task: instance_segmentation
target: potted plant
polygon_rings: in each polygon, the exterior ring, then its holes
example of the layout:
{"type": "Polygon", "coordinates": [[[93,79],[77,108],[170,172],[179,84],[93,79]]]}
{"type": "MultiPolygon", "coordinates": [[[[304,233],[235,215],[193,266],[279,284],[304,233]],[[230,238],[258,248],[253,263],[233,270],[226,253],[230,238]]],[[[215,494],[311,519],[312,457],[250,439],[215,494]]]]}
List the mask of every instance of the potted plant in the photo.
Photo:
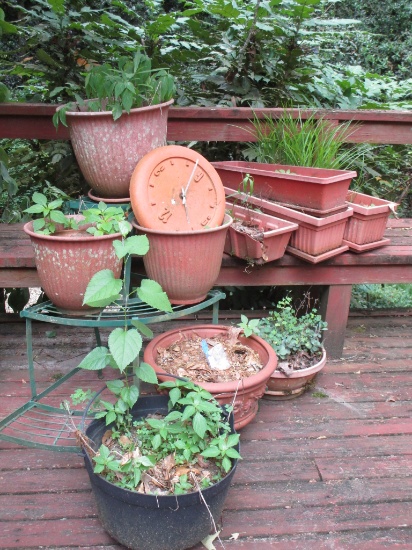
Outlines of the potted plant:
{"type": "Polygon", "coordinates": [[[303,121],[299,114],[296,118],[290,114],[286,113],[275,121],[266,115],[262,121],[255,117],[251,132],[256,140],[243,154],[253,162],[234,161],[213,163],[221,177],[225,186],[236,189],[242,177],[246,172],[254,176],[255,182],[255,191],[257,195],[298,209],[314,216],[325,216],[339,211],[345,208],[345,198],[351,182],[357,174],[351,169],[364,155],[365,146],[357,144],[349,147],[346,142],[351,133],[350,122],[335,126],[315,114],[303,121]]]}
{"type": "MultiPolygon", "coordinates": [[[[230,410],[224,411],[207,391],[184,380],[168,381],[160,386],[169,391],[169,396],[140,396],[138,380],[156,384],[157,378],[151,366],[138,360],[142,344],[142,334],[151,338],[151,330],[136,318],[130,328],[125,318],[125,326],[116,328],[108,335],[108,346],[95,347],[78,366],[87,370],[98,370],[108,365],[119,371],[123,378],[106,382],[112,398],[100,400],[101,409],[85,432],[78,435],[83,448],[85,464],[90,478],[100,520],[111,536],[129,548],[151,550],[178,550],[191,547],[207,536],[211,530],[216,533],[225,498],[237,464],[239,436],[234,433],[230,410]]],[[[124,283],[106,270],[95,275],[89,283],[84,300],[91,306],[106,306],[116,302],[124,283]]],[[[135,291],[139,299],[156,308],[165,311],[171,311],[170,302],[158,284],[150,280],[143,280],[140,287],[135,291]]],[[[148,246],[147,236],[129,236],[116,251],[121,257],[140,252],[148,246]]]]}
{"type": "Polygon", "coordinates": [[[390,201],[354,191],[349,191],[346,198],[346,202],[353,209],[353,215],[347,222],[344,234],[344,242],[348,245],[350,250],[356,252],[362,252],[380,247],[389,243],[390,239],[383,238],[389,216],[396,213],[398,204],[390,201]]]}
{"type": "Polygon", "coordinates": [[[253,194],[254,179],[247,173],[238,191],[239,195],[235,193],[227,197],[226,207],[233,220],[226,237],[224,252],[233,256],[246,260],[250,264],[261,264],[278,259],[283,256],[290,239],[292,232],[298,229],[297,224],[272,216],[265,214],[251,204],[248,199],[253,194]]]}
{"type": "Polygon", "coordinates": [[[103,201],[94,208],[88,209],[77,215],[65,215],[62,211],[63,199],[59,197],[51,200],[44,194],[36,192],[33,195],[33,205],[24,211],[38,218],[33,221],[27,222],[23,228],[26,234],[30,237],[34,252],[36,267],[43,290],[56,307],[66,313],[77,314],[84,314],[91,310],[89,306],[82,304],[87,285],[94,274],[103,269],[111,269],[117,277],[121,272],[123,261],[116,256],[113,243],[126,236],[131,231],[131,225],[125,218],[125,212],[119,207],[108,207],[103,201]]]}
{"type": "Polygon", "coordinates": [[[292,299],[288,296],[277,303],[275,310],[270,312],[268,316],[260,320],[255,330],[260,337],[273,347],[278,358],[278,364],[276,369],[269,378],[265,395],[275,399],[291,399],[304,393],[306,389],[317,373],[326,365],[326,353],[322,344],[323,331],[327,330],[327,323],[322,320],[316,309],[307,309],[308,300],[303,300],[299,307],[293,307],[292,299]]]}
{"type": "Polygon", "coordinates": [[[70,137],[78,164],[85,178],[92,189],[91,198],[98,199],[126,200],[129,196],[129,186],[131,175],[138,161],[149,151],[165,144],[166,138],[168,109],[172,103],[175,90],[173,79],[164,69],[152,70],[150,58],[138,50],[132,57],[121,56],[115,66],[107,62],[102,65],[93,65],[85,77],[85,98],[76,96],[77,101],[58,108],[53,120],[56,125],[60,122],[69,127],[70,137]]]}
{"type": "Polygon", "coordinates": [[[187,377],[209,392],[222,404],[232,404],[234,408],[234,420],[237,431],[253,420],[258,410],[258,401],[265,391],[267,382],[277,363],[276,353],[265,340],[254,334],[243,318],[239,328],[217,325],[196,325],[167,331],[157,336],[149,342],[144,351],[144,361],[152,366],[156,372],[159,380],[164,381],[172,374],[187,377]]]}

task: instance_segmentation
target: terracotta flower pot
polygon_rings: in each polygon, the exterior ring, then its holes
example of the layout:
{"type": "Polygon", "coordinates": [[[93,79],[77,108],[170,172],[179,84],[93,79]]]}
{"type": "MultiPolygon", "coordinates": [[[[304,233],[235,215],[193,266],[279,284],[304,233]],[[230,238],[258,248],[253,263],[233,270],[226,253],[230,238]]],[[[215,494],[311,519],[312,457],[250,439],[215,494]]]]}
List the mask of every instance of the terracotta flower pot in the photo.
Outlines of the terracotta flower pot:
{"type": "MultiPolygon", "coordinates": [[[[343,211],[328,216],[323,218],[316,217],[278,204],[272,201],[261,199],[253,196],[248,198],[248,201],[259,208],[263,212],[276,216],[289,222],[298,224],[298,229],[292,233],[289,244],[286,250],[291,254],[299,257],[311,263],[318,263],[348,250],[349,246],[343,243],[343,238],[346,224],[348,219],[353,213],[352,209],[348,207],[343,211]]],[[[232,194],[232,190],[226,187],[224,192],[228,195],[232,194]]]]}
{"type": "Polygon", "coordinates": [[[278,259],[283,256],[292,234],[292,232],[298,230],[298,225],[288,221],[237,205],[226,203],[227,208],[234,220],[234,223],[229,228],[226,239],[224,252],[239,258],[245,259],[257,264],[272,261],[278,259]],[[250,227],[254,227],[259,235],[257,238],[251,233],[247,231],[250,227]]]}
{"type": "Polygon", "coordinates": [[[112,241],[122,238],[120,233],[95,237],[82,231],[61,232],[57,235],[41,235],[34,232],[32,226],[34,222],[27,222],[22,229],[29,235],[34,251],[36,266],[43,290],[56,307],[66,313],[75,314],[83,314],[90,310],[90,306],[83,306],[84,293],[89,282],[93,275],[102,269],[111,269],[116,277],[120,276],[123,262],[116,256],[112,241]]]}
{"type": "Polygon", "coordinates": [[[118,120],[114,121],[111,111],[95,112],[84,112],[68,111],[66,115],[71,140],[77,161],[84,177],[93,190],[95,196],[102,198],[128,198],[130,179],[137,162],[147,153],[153,149],[165,145],[166,139],[168,110],[173,100],[161,104],[145,107],[132,109],[129,114],[124,113],[118,120]]]}
{"type": "Polygon", "coordinates": [[[353,216],[349,219],[345,229],[344,240],[351,250],[355,252],[362,252],[380,247],[389,243],[390,239],[384,239],[383,237],[390,214],[396,211],[398,204],[391,201],[352,191],[347,194],[347,203],[353,210],[353,216]]]}
{"type": "Polygon", "coordinates": [[[131,223],[139,234],[146,234],[149,240],[149,250],[143,258],[145,269],[149,278],[158,282],[166,292],[172,304],[190,304],[199,302],[205,299],[207,294],[217,280],[220,270],[227,231],[233,220],[229,215],[225,215],[224,223],[219,227],[193,231],[175,232],[149,229],[139,226],[134,219],[131,223]]]}
{"type": "Polygon", "coordinates": [[[267,383],[267,389],[265,392],[265,396],[274,400],[283,400],[295,398],[303,394],[316,375],[326,364],[326,353],[324,349],[321,360],[310,368],[294,371],[289,377],[277,370],[272,373],[267,383]]]}
{"type": "Polygon", "coordinates": [[[352,171],[272,164],[238,161],[212,162],[225,187],[237,190],[246,174],[252,175],[254,182],[254,194],[258,196],[303,209],[307,212],[319,216],[332,213],[344,207],[347,192],[352,179],[356,176],[356,172],[352,171]]]}
{"type": "MultiPolygon", "coordinates": [[[[261,361],[264,366],[261,371],[240,381],[235,381],[220,383],[200,383],[199,385],[211,393],[221,405],[234,403],[234,410],[235,430],[240,429],[253,420],[258,410],[258,401],[264,394],[268,380],[277,365],[277,359],[275,351],[267,342],[258,336],[253,335],[247,338],[240,337],[241,342],[258,352],[261,361]]],[[[164,370],[156,364],[159,348],[167,348],[183,338],[189,338],[193,335],[209,338],[227,332],[228,327],[220,325],[193,325],[195,326],[171,330],[156,337],[148,344],[145,350],[143,359],[153,367],[158,375],[159,380],[164,381],[170,380],[170,377],[161,374],[164,370]]]]}

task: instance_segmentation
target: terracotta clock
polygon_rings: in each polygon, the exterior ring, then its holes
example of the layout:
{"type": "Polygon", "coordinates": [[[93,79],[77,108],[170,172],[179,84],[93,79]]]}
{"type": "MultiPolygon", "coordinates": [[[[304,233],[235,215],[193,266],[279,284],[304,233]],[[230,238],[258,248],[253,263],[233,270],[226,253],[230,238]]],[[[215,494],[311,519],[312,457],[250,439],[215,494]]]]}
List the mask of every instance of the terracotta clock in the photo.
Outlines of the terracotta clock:
{"type": "Polygon", "coordinates": [[[184,146],[171,145],[155,149],[144,156],[137,165],[132,175],[130,185],[130,196],[133,212],[140,226],[152,229],[171,231],[190,231],[216,227],[222,224],[225,212],[225,194],[222,182],[214,167],[200,154],[184,146]]]}

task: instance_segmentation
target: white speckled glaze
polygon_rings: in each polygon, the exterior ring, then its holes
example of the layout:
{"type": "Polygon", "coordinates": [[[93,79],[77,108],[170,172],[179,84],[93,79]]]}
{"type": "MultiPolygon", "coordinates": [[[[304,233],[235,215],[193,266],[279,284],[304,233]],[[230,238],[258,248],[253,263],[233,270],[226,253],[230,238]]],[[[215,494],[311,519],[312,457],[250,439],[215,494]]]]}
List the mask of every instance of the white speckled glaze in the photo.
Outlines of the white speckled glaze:
{"type": "Polygon", "coordinates": [[[67,112],[66,116],[72,143],[76,158],[83,175],[97,196],[108,198],[128,198],[129,192],[130,178],[137,163],[144,155],[153,149],[166,144],[167,120],[169,108],[173,100],[153,106],[132,109],[130,114],[125,113],[115,122],[110,111],[98,112],[67,112]]]}
{"type": "Polygon", "coordinates": [[[103,269],[112,269],[116,278],[120,276],[123,261],[117,258],[113,245],[113,241],[121,238],[120,233],[95,237],[88,234],[76,237],[73,231],[66,236],[58,235],[40,235],[33,232],[32,221],[24,225],[24,230],[30,237],[34,251],[36,266],[42,287],[48,297],[59,309],[73,313],[86,313],[89,308],[83,305],[84,294],[87,286],[93,275],[103,269]]]}

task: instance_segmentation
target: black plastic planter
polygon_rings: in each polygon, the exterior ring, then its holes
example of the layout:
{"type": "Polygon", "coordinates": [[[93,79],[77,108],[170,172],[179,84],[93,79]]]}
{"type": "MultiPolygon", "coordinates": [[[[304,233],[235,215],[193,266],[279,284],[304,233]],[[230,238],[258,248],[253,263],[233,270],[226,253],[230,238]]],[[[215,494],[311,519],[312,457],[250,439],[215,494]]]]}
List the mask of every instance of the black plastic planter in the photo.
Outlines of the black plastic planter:
{"type": "MultiPolygon", "coordinates": [[[[210,513],[213,517],[215,524],[219,522],[225,500],[237,463],[235,462],[230,472],[218,483],[202,491],[202,495],[208,506],[208,510],[199,492],[175,496],[159,496],[142,494],[118,487],[93,472],[93,461],[85,454],[85,464],[89,475],[97,505],[99,518],[104,528],[112,537],[125,546],[134,550],[183,550],[193,546],[214,531],[210,513]]],[[[140,398],[132,412],[135,419],[154,412],[167,413],[168,396],[148,396],[140,398]]],[[[86,434],[95,444],[97,449],[100,445],[102,437],[107,428],[102,420],[94,420],[87,429],[86,434]]]]}

